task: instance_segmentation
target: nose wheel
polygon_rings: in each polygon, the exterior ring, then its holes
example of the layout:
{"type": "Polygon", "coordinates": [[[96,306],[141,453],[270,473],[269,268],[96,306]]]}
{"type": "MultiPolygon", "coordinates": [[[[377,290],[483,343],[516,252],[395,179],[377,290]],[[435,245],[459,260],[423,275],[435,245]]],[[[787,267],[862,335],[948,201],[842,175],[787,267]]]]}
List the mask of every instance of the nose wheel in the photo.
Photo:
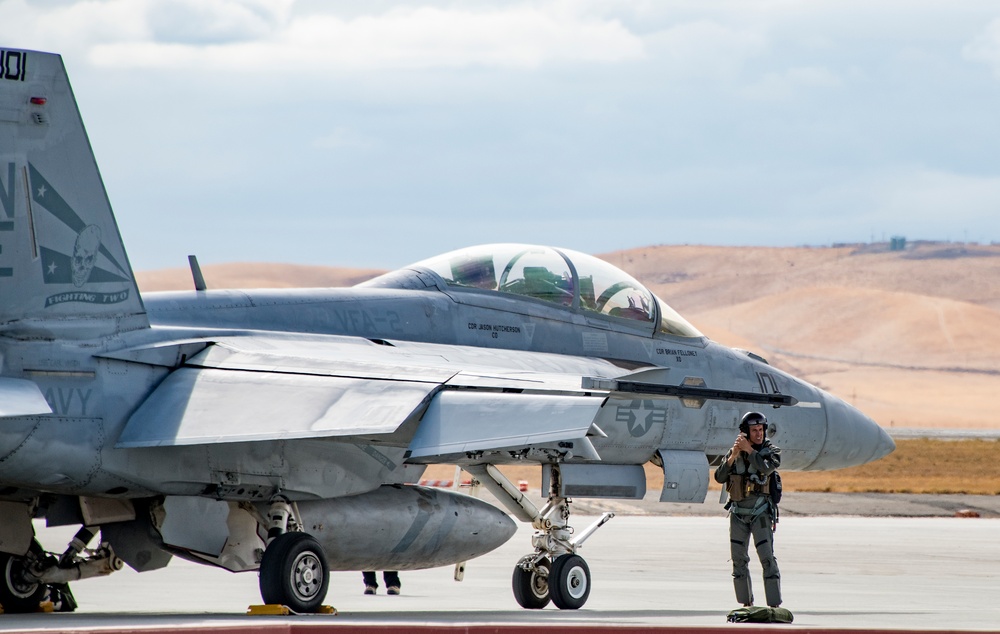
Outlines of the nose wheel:
{"type": "Polygon", "coordinates": [[[565,554],[558,557],[552,563],[545,557],[538,559],[537,555],[525,555],[514,568],[512,583],[514,597],[520,606],[527,609],[542,609],[551,602],[561,609],[577,609],[583,606],[589,597],[591,586],[591,577],[589,567],[581,556],[574,554],[565,554]]]}
{"type": "Polygon", "coordinates": [[[605,513],[594,523],[575,536],[573,528],[569,525],[570,511],[570,499],[560,496],[559,469],[553,466],[551,473],[552,485],[547,502],[535,515],[532,522],[536,530],[531,540],[536,552],[522,558],[515,567],[512,582],[515,598],[521,606],[530,609],[541,609],[550,601],[561,609],[578,609],[587,602],[592,587],[590,570],[586,562],[577,552],[585,540],[610,519],[614,517],[614,513],[605,513]]]}
{"type": "Polygon", "coordinates": [[[525,555],[514,568],[512,579],[512,588],[515,599],[520,606],[527,609],[543,609],[550,601],[549,577],[550,573],[550,562],[546,557],[539,558],[534,555],[525,555]]]}
{"type": "Polygon", "coordinates": [[[566,554],[557,558],[553,564],[549,578],[549,591],[552,602],[561,609],[577,609],[583,606],[589,597],[591,586],[590,572],[589,567],[583,558],[575,554],[566,554]]]}
{"type": "Polygon", "coordinates": [[[515,599],[520,606],[527,609],[542,609],[551,601],[560,609],[579,609],[588,600],[592,585],[589,566],[576,552],[594,532],[615,516],[608,511],[577,535],[569,524],[570,512],[570,500],[563,496],[559,463],[549,464],[550,486],[547,502],[541,510],[537,508],[493,464],[471,465],[462,468],[474,475],[518,519],[531,522],[536,531],[532,537],[533,552],[522,557],[513,569],[512,588],[515,599]]]}

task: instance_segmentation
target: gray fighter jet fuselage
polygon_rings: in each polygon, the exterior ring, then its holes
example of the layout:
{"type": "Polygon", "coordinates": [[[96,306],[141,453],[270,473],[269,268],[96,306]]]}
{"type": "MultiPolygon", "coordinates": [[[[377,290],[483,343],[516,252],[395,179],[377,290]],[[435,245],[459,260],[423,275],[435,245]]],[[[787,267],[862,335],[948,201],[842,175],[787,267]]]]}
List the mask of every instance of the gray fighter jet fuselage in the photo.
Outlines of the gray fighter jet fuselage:
{"type": "Polygon", "coordinates": [[[317,611],[327,591],[328,570],[413,569],[457,563],[492,550],[514,534],[509,515],[475,497],[414,485],[427,464],[459,464],[486,486],[515,518],[534,524],[533,550],[514,567],[514,596],[523,607],[580,608],[590,594],[590,572],[577,550],[608,516],[575,535],[569,524],[571,497],[640,498],[646,494],[645,463],[663,469],[662,502],[701,502],[707,495],[709,470],[733,444],[740,415],[753,408],[767,413],[771,438],[782,448],[782,469],[835,469],[875,460],[891,451],[894,443],[873,421],[846,403],[748,353],[712,342],[633,277],[602,260],[567,249],[517,244],[488,245],[447,253],[347,289],[219,290],[141,294],[137,287],[59,56],[31,51],[0,50],[0,335],[0,597],[7,612],[32,611],[46,597],[64,610],[75,607],[68,581],[107,574],[127,564],[141,572],[165,566],[173,555],[234,571],[259,571],[262,598],[301,611],[317,611]],[[537,509],[495,466],[514,463],[541,465],[546,505],[537,509]],[[64,553],[45,553],[35,539],[35,522],[82,526],[64,553]]]}
{"type": "MultiPolygon", "coordinates": [[[[784,470],[816,470],[858,465],[884,455],[892,445],[886,434],[861,413],[823,391],[772,366],[758,355],[726,347],[699,335],[685,336],[657,331],[650,322],[621,319],[519,295],[449,284],[420,263],[350,289],[253,290],[152,293],[144,296],[151,323],[201,329],[204,336],[216,330],[294,332],[360,337],[401,351],[401,365],[409,355],[449,355],[470,364],[501,368],[520,367],[527,371],[615,377],[642,369],[660,368],[673,382],[726,387],[732,390],[789,395],[799,402],[787,415],[778,407],[768,414],[783,449],[784,470]],[[546,353],[526,360],[503,351],[546,353]],[[415,348],[402,342],[433,344],[415,348]]],[[[731,447],[738,413],[747,408],[730,401],[701,403],[697,398],[667,402],[642,402],[642,394],[620,399],[615,421],[599,426],[610,437],[591,439],[603,461],[633,463],[651,458],[650,447],[697,448],[715,461],[731,447]]],[[[551,253],[574,252],[527,245],[499,245],[551,253]]],[[[497,454],[495,462],[517,462],[519,458],[497,454]]],[[[491,245],[467,250],[490,256],[491,245]]]]}

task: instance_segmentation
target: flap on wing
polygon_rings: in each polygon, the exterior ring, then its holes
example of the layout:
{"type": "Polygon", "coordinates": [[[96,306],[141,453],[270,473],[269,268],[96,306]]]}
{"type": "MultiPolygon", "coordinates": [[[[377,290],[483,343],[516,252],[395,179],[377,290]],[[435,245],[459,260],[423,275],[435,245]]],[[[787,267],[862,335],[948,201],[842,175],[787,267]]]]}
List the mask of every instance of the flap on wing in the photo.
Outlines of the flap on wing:
{"type": "Polygon", "coordinates": [[[182,368],[169,375],[131,417],[117,443],[116,447],[138,447],[205,444],[281,439],[379,434],[393,433],[436,388],[436,384],[293,374],[234,371],[205,368],[182,368]]]}
{"type": "Polygon", "coordinates": [[[0,417],[9,417],[48,414],[53,413],[51,408],[36,384],[28,379],[0,378],[0,417]]]}
{"type": "Polygon", "coordinates": [[[508,393],[448,390],[438,393],[432,400],[410,444],[410,456],[414,458],[542,444],[566,440],[582,439],[586,436],[603,401],[602,397],[508,393]]]}

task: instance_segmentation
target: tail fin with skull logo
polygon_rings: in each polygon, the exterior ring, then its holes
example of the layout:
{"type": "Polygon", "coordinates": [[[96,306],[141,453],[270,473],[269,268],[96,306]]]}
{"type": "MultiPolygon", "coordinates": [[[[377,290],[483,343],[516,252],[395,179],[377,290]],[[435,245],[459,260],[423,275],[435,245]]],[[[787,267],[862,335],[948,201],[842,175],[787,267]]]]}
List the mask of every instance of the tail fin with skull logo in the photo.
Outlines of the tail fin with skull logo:
{"type": "Polygon", "coordinates": [[[148,326],[143,304],[60,55],[20,50],[0,49],[0,334],[21,337],[49,337],[90,338],[148,326]]]}

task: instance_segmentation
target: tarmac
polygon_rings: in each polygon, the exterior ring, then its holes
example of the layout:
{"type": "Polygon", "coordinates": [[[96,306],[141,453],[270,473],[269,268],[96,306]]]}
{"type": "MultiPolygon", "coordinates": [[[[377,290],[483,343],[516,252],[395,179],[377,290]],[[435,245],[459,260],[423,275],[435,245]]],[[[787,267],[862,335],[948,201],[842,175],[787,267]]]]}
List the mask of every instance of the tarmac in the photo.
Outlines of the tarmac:
{"type": "MultiPolygon", "coordinates": [[[[81,607],[73,614],[0,615],[0,631],[146,632],[252,631],[257,632],[430,632],[617,631],[713,633],[718,628],[772,629],[782,627],[813,632],[854,631],[1000,631],[1000,496],[954,496],[787,493],[784,499],[775,545],[782,574],[784,604],[796,617],[793,625],[727,625],[726,614],[737,606],[733,595],[726,516],[715,499],[700,505],[662,505],[652,499],[630,502],[574,502],[573,524],[579,531],[593,521],[598,510],[611,510],[619,514],[590,538],[580,552],[591,568],[592,591],[586,606],[576,611],[520,609],[512,597],[510,582],[513,564],[530,549],[531,526],[521,525],[517,535],[496,551],[469,562],[462,582],[455,582],[452,567],[402,573],[401,596],[363,596],[360,573],[332,572],[327,602],[337,609],[338,615],[246,616],[247,607],[260,601],[255,573],[234,574],[175,559],[166,569],[140,575],[128,569],[104,579],[84,580],[71,585],[81,607]],[[979,517],[955,517],[958,511],[974,511],[979,517]]],[[[55,549],[69,537],[54,529],[40,532],[44,544],[55,549]]],[[[750,564],[758,594],[763,592],[756,560],[750,564]]]]}

